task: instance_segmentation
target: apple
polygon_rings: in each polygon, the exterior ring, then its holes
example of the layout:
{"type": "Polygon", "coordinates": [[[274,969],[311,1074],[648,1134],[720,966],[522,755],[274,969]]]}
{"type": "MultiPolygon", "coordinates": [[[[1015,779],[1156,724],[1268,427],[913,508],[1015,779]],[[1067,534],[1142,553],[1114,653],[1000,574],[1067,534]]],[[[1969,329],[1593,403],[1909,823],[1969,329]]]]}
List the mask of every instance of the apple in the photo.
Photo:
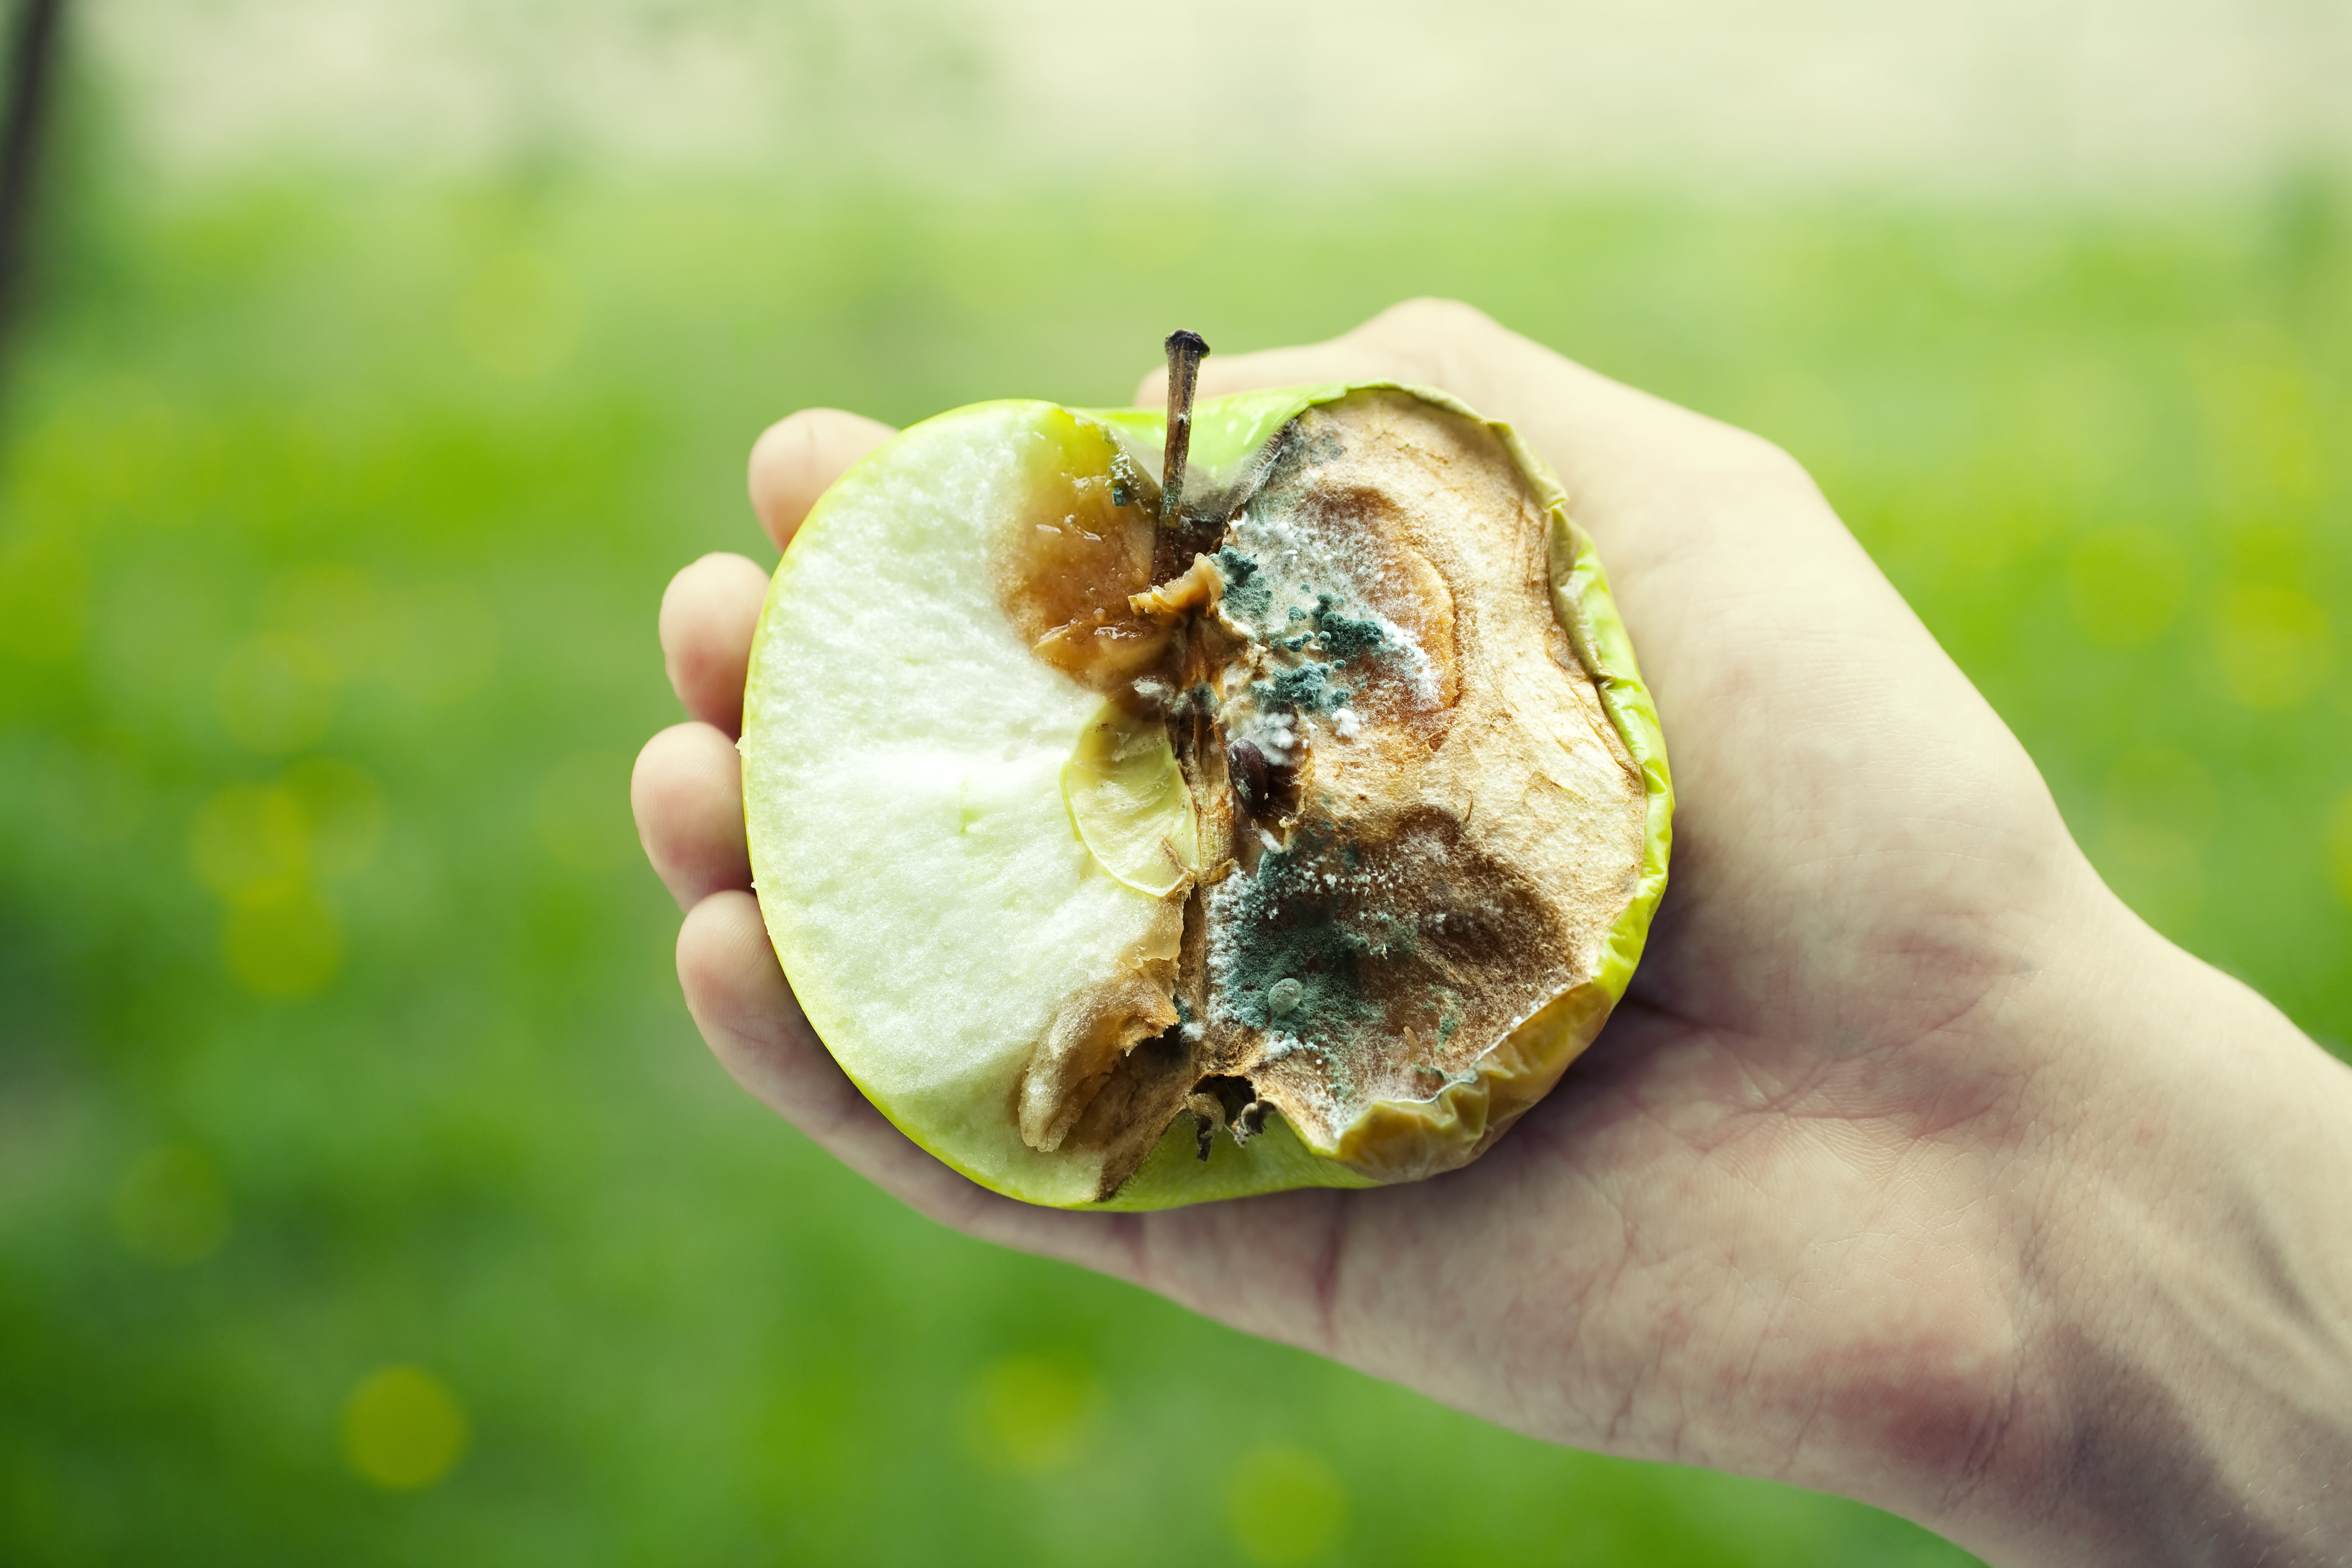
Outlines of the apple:
{"type": "Polygon", "coordinates": [[[1352,1187],[1422,1178],[1475,1160],[1556,1083],[1625,990],[1664,885],[1673,798],[1662,732],[1597,558],[1553,476],[1511,432],[1434,389],[1379,383],[1285,388],[1192,403],[1199,339],[1174,337],[1169,411],[1074,409],[1027,399],[978,404],[914,425],[854,466],[814,506],[779,563],[753,643],[740,746],[754,884],[772,942],[811,1024],[853,1081],[897,1126],[939,1158],[991,1189],[1041,1205],[1142,1209],[1310,1185],[1352,1187]]]}

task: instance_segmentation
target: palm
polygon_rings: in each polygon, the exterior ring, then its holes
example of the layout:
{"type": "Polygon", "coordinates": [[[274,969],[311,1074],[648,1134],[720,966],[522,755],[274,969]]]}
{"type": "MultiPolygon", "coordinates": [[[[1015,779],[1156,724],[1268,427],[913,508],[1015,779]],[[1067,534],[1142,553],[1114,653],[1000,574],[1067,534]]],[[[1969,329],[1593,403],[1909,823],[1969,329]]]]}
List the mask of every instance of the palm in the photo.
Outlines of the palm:
{"type": "MultiPolygon", "coordinates": [[[[1248,1331],[1306,1346],[1536,1435],[1613,1451],[1848,1484],[1854,1445],[1893,1444],[1927,1472],[1965,1465],[1985,1436],[1965,1398],[1974,1350],[1998,1332],[1999,1227],[1971,1205],[2020,1110],[1977,1023],[2030,975],[2079,864],[2032,766],[1792,467],[1759,443],[1606,383],[1457,315],[1396,315],[1326,347],[1211,363],[1202,391],[1373,374],[1438,383],[1522,428],[1557,467],[1601,548],[1663,710],[1680,800],[1669,897],[1626,1005],[1558,1090],[1477,1165],[1433,1182],[1363,1193],[1301,1193],[1139,1216],[1050,1213],[986,1194],[904,1142],[834,1068],[791,1003],[749,895],[723,749],[757,595],[757,569],[698,564],[675,587],[663,628],[682,695],[706,721],[656,739],[637,784],[648,849],[690,911],[679,954],[689,1001],[716,1050],[756,1094],[890,1189],[964,1229],[1123,1276],[1248,1331]]],[[[873,427],[808,427],[766,449],[764,516],[784,531],[873,427]]]]}

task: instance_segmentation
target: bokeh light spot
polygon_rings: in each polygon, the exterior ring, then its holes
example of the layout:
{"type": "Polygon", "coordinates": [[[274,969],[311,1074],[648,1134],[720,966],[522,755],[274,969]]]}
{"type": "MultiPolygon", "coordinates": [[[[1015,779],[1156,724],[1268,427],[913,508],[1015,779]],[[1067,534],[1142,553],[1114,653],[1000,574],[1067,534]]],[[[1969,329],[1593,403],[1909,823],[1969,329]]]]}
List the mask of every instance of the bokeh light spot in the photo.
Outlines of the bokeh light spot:
{"type": "Polygon", "coordinates": [[[300,805],[309,834],[311,862],[320,875],[331,878],[352,875],[371,864],[381,848],[386,816],[383,796],[372,776],[358,765],[338,758],[312,756],[300,759],[287,768],[281,789],[300,805]]]}
{"type": "Polygon", "coordinates": [[[2140,647],[2154,640],[2173,625],[2185,601],[2190,574],[2179,547],[2161,534],[2141,527],[2120,527],[2094,532],[2077,543],[2068,562],[2068,585],[2074,617],[2087,637],[2099,646],[2119,649],[2140,647]]]}
{"type": "Polygon", "coordinates": [[[1085,1367],[1042,1355],[1025,1354],[1003,1359],[983,1369],[970,1388],[966,1403],[965,1441],[975,1457],[992,1468],[1023,1475],[1040,1475],[1072,1463],[1096,1425],[1105,1398],[1099,1383],[1085,1367]]]}
{"type": "Polygon", "coordinates": [[[2234,587],[2223,598],[2215,629],[2216,659],[2231,694],[2243,705],[2261,710],[2282,710],[2300,704],[2317,690],[2332,666],[2333,631],[2325,608],[2309,595],[2294,588],[2256,584],[2234,587]]]}
{"type": "Polygon", "coordinates": [[[181,1267],[199,1262],[217,1251],[230,1229],[230,1208],[226,1190],[215,1163],[200,1150],[183,1144],[152,1150],[133,1163],[122,1177],[115,1194],[114,1216],[121,1241],[133,1255],[161,1267],[181,1267]]]}
{"type": "Polygon", "coordinates": [[[1338,1474],[1322,1458],[1302,1448],[1281,1447],[1260,1449],[1245,1457],[1230,1473],[1226,1488],[1227,1521],[1235,1539],[1250,1560],[1279,1568],[1310,1562],[1335,1548],[1344,1532],[1348,1510],[1347,1492],[1338,1474]]]}
{"type": "Polygon", "coordinates": [[[341,1436],[344,1458],[353,1471],[370,1483],[390,1490],[414,1490],[438,1481],[462,1458],[470,1438],[469,1424],[462,1405],[442,1380],[414,1365],[387,1365],[372,1373],[354,1388],[341,1409],[341,1436]]]}
{"type": "Polygon", "coordinates": [[[297,889],[305,881],[311,866],[310,824],[299,798],[279,785],[231,785],[215,793],[200,810],[190,832],[189,858],[200,879],[215,892],[232,900],[297,889]]]}
{"type": "Polygon", "coordinates": [[[309,885],[313,877],[346,877],[367,868],[381,848],[386,814],[383,795],[371,776],[357,765],[337,758],[308,757],[294,763],[276,784],[224,786],[206,800],[191,826],[189,858],[202,882],[226,900],[252,901],[287,895],[309,885]]]}
{"type": "Polygon", "coordinates": [[[334,711],[333,669],[324,656],[304,639],[278,633],[248,639],[231,651],[219,668],[215,690],[221,719],[233,738],[257,751],[278,753],[299,750],[316,742],[324,733],[334,711]]]}
{"type": "Polygon", "coordinates": [[[222,941],[224,958],[232,975],[252,994],[272,1000],[295,1000],[322,991],[340,971],[345,952],[340,921],[331,909],[309,887],[276,887],[232,900],[225,914],[222,941]]]}

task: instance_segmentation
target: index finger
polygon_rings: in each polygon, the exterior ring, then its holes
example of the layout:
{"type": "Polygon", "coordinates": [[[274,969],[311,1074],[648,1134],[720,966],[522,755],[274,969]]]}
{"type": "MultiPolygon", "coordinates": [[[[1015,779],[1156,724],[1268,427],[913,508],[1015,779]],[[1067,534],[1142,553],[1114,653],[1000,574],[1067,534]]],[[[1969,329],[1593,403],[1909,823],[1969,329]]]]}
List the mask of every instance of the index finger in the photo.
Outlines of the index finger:
{"type": "Polygon", "coordinates": [[[749,489],[753,507],[765,531],[780,551],[785,547],[818,498],[854,463],[896,433],[892,426],[853,413],[828,407],[800,410],[770,426],[755,442],[749,463],[749,489]]]}

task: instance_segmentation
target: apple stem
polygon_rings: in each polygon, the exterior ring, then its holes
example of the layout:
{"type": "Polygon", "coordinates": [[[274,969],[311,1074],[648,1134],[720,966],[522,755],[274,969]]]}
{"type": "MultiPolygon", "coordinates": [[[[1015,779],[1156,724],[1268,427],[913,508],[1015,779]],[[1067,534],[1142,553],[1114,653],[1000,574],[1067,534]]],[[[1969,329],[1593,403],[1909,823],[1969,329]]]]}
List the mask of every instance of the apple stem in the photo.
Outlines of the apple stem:
{"type": "Polygon", "coordinates": [[[1174,526],[1178,520],[1183,479],[1188,459],[1192,407],[1201,360],[1212,351],[1201,335],[1181,329],[1164,340],[1169,369],[1167,426],[1164,452],[1160,523],[1162,528],[1174,526]]]}

